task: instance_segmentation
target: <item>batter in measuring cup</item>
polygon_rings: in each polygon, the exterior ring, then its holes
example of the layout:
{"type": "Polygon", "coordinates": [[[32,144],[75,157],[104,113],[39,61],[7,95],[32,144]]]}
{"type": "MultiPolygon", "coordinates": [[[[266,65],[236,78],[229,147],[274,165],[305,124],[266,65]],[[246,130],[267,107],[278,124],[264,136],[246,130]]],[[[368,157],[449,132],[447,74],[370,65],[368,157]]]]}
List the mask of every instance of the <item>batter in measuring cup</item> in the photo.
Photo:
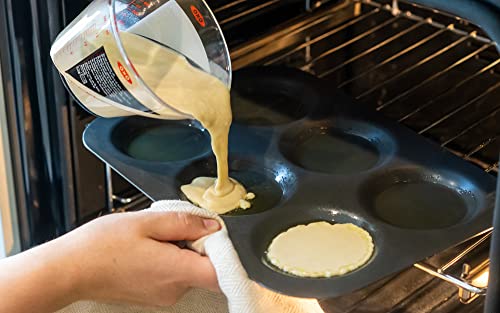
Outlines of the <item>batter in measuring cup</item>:
{"type": "Polygon", "coordinates": [[[176,109],[197,119],[210,132],[212,149],[217,161],[217,178],[201,177],[194,179],[192,183],[181,187],[182,191],[191,202],[220,214],[242,207],[247,208],[251,206],[247,199],[252,198],[252,194],[248,194],[242,185],[228,176],[228,138],[232,117],[230,101],[230,93],[227,87],[215,77],[204,72],[194,67],[182,56],[169,49],[140,36],[125,32],[121,34],[121,38],[135,67],[149,87],[163,100],[176,109]]]}

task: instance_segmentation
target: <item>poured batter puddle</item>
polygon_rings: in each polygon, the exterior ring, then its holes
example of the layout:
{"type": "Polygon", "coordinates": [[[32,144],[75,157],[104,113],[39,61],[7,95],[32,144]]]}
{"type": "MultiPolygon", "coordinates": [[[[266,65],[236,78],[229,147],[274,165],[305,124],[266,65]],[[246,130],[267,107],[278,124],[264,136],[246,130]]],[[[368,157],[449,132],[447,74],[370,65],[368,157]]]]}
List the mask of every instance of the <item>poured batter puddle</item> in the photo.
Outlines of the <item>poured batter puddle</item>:
{"type": "MultiPolygon", "coordinates": [[[[277,206],[291,187],[286,183],[278,183],[276,180],[276,175],[275,171],[266,168],[261,164],[238,160],[230,160],[229,165],[229,175],[244,185],[247,191],[256,194],[255,198],[250,200],[251,208],[245,210],[238,209],[225,214],[224,215],[232,216],[254,214],[269,210],[277,206]]],[[[196,161],[189,165],[177,175],[177,179],[180,185],[188,183],[195,177],[202,176],[214,177],[216,172],[215,160],[211,158],[196,161]]],[[[186,200],[184,195],[180,193],[182,199],[186,200]]]]}
{"type": "Polygon", "coordinates": [[[281,233],[273,239],[267,250],[268,261],[283,271],[300,277],[330,277],[343,275],[361,267],[371,258],[374,249],[373,240],[367,231],[352,223],[342,224],[336,223],[332,224],[326,221],[321,221],[294,226],[281,233]]]}

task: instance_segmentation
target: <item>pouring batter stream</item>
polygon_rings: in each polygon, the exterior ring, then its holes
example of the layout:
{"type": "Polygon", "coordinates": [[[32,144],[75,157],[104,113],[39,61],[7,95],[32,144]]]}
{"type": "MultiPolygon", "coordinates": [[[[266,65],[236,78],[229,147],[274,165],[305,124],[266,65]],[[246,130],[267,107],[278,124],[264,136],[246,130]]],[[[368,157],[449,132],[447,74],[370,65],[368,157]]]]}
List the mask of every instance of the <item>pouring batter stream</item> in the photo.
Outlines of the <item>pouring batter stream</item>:
{"type": "Polygon", "coordinates": [[[248,194],[242,185],[228,176],[228,138],[232,117],[230,101],[230,93],[227,87],[215,77],[196,68],[188,62],[186,58],[165,47],[138,35],[123,32],[120,37],[135,67],[149,87],[163,100],[176,109],[191,116],[199,121],[210,133],[212,149],[217,161],[217,178],[201,177],[194,179],[192,183],[181,187],[182,191],[190,201],[202,207],[222,214],[237,208],[247,208],[251,206],[247,200],[253,198],[254,194],[248,194]]]}

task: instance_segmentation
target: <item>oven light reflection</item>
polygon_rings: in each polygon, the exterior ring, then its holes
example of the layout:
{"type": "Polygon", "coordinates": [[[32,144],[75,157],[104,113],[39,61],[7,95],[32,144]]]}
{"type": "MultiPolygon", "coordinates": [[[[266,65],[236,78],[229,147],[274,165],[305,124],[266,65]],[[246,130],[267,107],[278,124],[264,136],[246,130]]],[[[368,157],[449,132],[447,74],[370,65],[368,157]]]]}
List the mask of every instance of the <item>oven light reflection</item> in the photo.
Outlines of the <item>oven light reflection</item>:
{"type": "MultiPolygon", "coordinates": [[[[281,300],[285,306],[294,306],[298,304],[299,305],[297,306],[302,308],[304,312],[313,313],[324,313],[324,311],[319,304],[317,299],[311,298],[306,298],[292,297],[284,296],[281,300]]],[[[269,293],[269,290],[268,290],[261,286],[257,286],[263,294],[269,293]]]]}
{"type": "Polygon", "coordinates": [[[278,183],[281,183],[291,176],[292,174],[287,167],[283,166],[281,166],[276,169],[275,181],[278,183]]]}
{"type": "Polygon", "coordinates": [[[489,269],[487,268],[478,275],[472,279],[472,285],[482,288],[487,287],[488,283],[489,273],[489,269]]]}

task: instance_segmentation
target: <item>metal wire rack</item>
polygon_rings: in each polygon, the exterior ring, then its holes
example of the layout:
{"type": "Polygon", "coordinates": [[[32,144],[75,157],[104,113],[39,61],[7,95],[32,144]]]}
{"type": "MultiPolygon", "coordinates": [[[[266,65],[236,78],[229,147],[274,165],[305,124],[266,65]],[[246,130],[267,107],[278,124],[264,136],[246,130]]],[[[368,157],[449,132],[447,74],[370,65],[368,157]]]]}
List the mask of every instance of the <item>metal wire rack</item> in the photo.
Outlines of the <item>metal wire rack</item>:
{"type": "MultiPolygon", "coordinates": [[[[497,153],[500,148],[498,137],[500,133],[500,89],[499,70],[500,58],[493,42],[482,34],[481,30],[462,19],[401,2],[378,2],[362,0],[344,2],[293,21],[269,34],[232,50],[233,66],[237,69],[251,64],[270,65],[284,64],[294,66],[328,80],[351,95],[363,104],[368,105],[439,143],[443,147],[495,175],[498,171],[497,153]]],[[[415,264],[416,268],[455,285],[459,288],[459,298],[464,303],[470,303],[479,296],[487,293],[488,258],[473,268],[465,261],[479,247],[488,242],[493,229],[488,229],[473,238],[453,256],[436,266],[423,262],[415,264]],[[451,273],[450,269],[463,263],[462,271],[451,273]]]]}
{"type": "Polygon", "coordinates": [[[222,14],[226,11],[230,11],[230,15],[219,21],[219,24],[222,26],[233,21],[246,17],[252,14],[258,13],[258,12],[271,7],[275,5],[279,4],[280,0],[271,0],[265,1],[256,5],[254,4],[247,7],[248,1],[246,0],[238,0],[231,2],[221,6],[214,10],[214,14],[222,14]],[[239,6],[242,7],[242,10],[236,14],[231,13],[239,6]]]}

